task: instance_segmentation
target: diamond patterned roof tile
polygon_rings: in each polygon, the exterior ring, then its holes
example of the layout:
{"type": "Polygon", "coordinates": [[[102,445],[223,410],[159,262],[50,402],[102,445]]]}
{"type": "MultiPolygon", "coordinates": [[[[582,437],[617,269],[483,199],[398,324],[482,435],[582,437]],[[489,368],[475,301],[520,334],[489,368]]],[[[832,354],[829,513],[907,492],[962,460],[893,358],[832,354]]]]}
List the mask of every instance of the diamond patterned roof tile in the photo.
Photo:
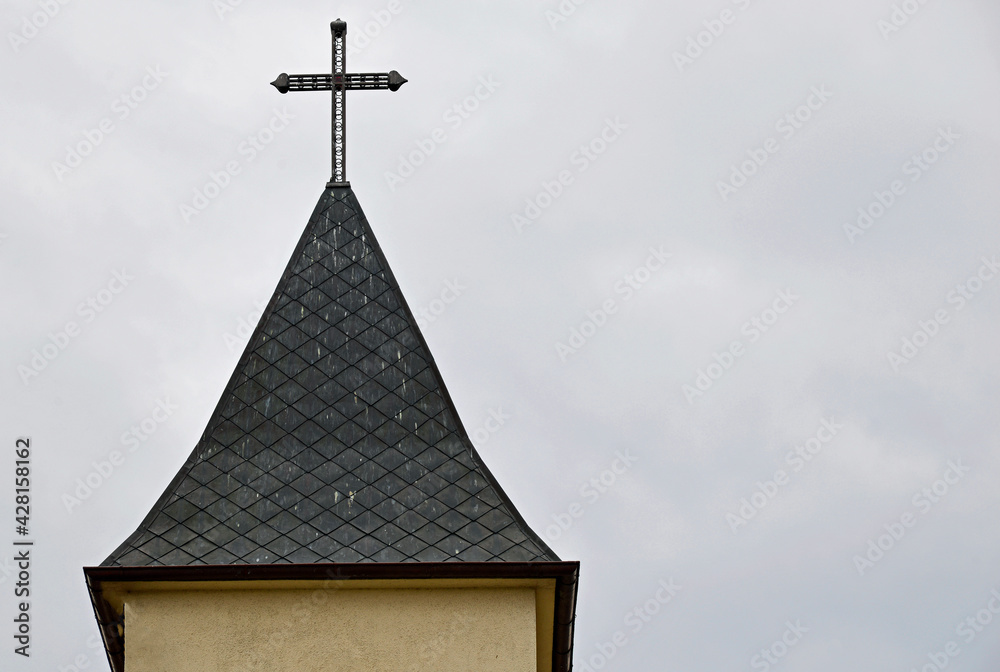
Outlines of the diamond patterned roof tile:
{"type": "Polygon", "coordinates": [[[288,265],[200,441],[139,528],[101,564],[121,566],[341,562],[554,561],[559,559],[527,525],[480,459],[461,423],[415,320],[350,187],[330,187],[323,193],[288,265]]]}

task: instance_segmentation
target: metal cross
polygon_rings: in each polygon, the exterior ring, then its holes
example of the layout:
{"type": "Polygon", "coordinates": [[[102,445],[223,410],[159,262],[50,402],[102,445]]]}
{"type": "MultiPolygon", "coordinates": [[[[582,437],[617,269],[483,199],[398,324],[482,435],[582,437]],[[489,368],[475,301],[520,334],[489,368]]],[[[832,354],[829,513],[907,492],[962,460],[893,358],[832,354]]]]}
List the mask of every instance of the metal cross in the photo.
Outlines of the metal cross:
{"type": "Polygon", "coordinates": [[[289,75],[283,72],[272,84],[282,94],[292,91],[332,91],[332,177],[327,186],[349,186],[346,177],[346,91],[357,89],[387,89],[395,91],[408,81],[395,70],[385,73],[346,73],[346,43],[347,23],[338,19],[330,23],[333,42],[333,73],[324,75],[289,75]]]}

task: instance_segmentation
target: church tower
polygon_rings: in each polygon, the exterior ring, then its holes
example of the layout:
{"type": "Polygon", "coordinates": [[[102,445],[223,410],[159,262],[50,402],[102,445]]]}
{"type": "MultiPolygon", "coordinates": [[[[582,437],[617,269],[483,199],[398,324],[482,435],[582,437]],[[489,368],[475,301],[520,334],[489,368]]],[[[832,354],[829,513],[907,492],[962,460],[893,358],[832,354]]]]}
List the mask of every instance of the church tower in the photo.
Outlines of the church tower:
{"type": "Polygon", "coordinates": [[[345,22],[333,22],[334,66],[332,75],[283,75],[274,82],[279,91],[332,90],[334,102],[333,173],[263,314],[196,447],[136,531],[99,566],[83,569],[113,672],[450,672],[569,672],[579,562],[563,562],[525,522],[473,447],[423,338],[345,174],[346,90],[359,88],[396,90],[405,81],[397,74],[345,74],[345,22]]]}

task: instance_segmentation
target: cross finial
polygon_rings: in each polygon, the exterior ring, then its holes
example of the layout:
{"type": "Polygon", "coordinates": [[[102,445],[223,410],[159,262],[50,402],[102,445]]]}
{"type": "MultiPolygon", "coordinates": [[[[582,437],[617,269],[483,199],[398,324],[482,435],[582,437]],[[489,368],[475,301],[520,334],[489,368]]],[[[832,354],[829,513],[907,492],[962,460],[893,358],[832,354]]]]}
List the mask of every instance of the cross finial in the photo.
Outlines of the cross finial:
{"type": "Polygon", "coordinates": [[[398,90],[407,80],[394,70],[387,73],[346,73],[346,45],[347,23],[338,18],[330,24],[333,43],[332,51],[333,55],[332,74],[322,75],[289,75],[283,72],[272,84],[282,94],[292,91],[332,91],[332,176],[327,186],[349,186],[346,176],[346,91],[354,89],[381,89],[398,90]]]}

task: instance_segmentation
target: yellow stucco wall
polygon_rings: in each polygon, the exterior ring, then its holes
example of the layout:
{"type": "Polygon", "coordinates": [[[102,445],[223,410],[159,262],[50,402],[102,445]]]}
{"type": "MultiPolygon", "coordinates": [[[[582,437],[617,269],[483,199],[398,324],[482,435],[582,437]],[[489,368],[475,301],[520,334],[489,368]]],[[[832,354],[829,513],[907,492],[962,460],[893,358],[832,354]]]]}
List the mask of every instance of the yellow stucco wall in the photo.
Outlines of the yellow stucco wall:
{"type": "Polygon", "coordinates": [[[354,589],[224,589],[135,591],[124,594],[126,672],[463,672],[536,672],[536,593],[529,587],[502,588],[354,589]]]}

